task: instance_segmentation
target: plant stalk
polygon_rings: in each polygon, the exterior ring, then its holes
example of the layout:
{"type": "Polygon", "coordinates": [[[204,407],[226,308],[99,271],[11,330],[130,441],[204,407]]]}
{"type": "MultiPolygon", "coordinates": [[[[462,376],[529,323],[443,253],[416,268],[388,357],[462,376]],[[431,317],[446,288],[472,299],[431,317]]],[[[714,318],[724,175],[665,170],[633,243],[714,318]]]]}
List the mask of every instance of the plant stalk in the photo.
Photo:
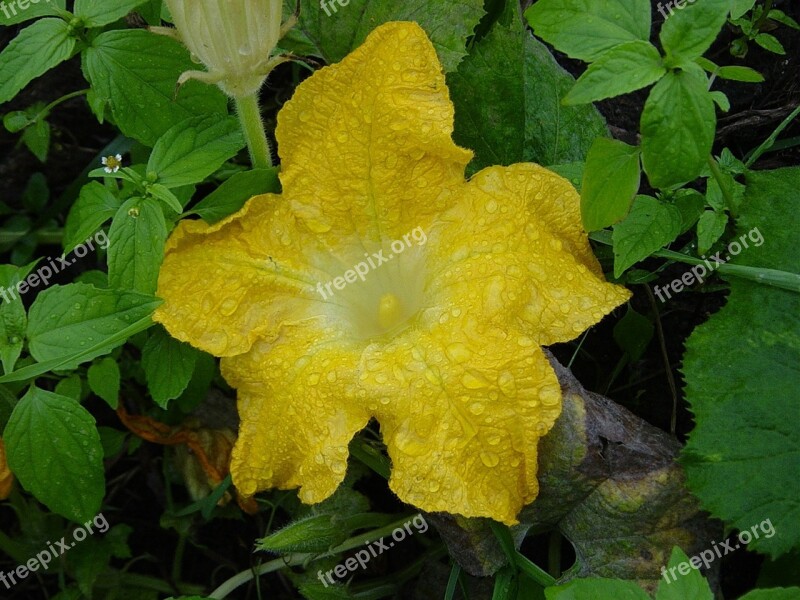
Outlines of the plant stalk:
{"type": "Polygon", "coordinates": [[[235,98],[236,109],[246,140],[253,168],[260,169],[265,169],[273,166],[271,151],[262,120],[257,93],[240,98],[235,98]]]}

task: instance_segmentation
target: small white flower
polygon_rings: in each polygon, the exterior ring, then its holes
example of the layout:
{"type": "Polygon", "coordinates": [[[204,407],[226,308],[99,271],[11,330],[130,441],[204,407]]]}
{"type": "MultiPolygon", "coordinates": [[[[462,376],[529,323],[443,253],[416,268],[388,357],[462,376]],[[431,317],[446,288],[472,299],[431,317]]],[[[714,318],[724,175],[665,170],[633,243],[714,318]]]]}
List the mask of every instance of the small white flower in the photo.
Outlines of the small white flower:
{"type": "Polygon", "coordinates": [[[122,164],[122,158],[121,154],[117,154],[112,156],[103,157],[101,162],[104,166],[105,173],[116,173],[120,168],[122,164]]]}

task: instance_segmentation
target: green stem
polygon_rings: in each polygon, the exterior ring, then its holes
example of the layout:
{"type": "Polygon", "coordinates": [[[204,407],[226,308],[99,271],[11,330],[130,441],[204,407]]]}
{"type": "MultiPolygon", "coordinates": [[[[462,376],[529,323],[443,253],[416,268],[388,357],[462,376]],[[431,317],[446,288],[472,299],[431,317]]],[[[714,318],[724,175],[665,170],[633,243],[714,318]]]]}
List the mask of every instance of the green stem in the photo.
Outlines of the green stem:
{"type": "Polygon", "coordinates": [[[396,529],[406,523],[411,517],[407,516],[384,527],[350,538],[338,546],[323,554],[305,553],[293,553],[262,564],[256,568],[241,572],[230,578],[213,591],[208,597],[217,600],[222,600],[235,589],[257,577],[280,569],[284,567],[300,565],[312,560],[336,555],[372,542],[392,533],[396,529]]]}
{"type": "Polygon", "coordinates": [[[256,93],[242,98],[235,98],[236,110],[244,132],[253,167],[259,169],[265,169],[273,166],[269,144],[264,128],[256,93]]]}
{"type": "Polygon", "coordinates": [[[91,89],[84,89],[70,93],[55,100],[46,106],[42,110],[37,117],[42,115],[47,116],[53,108],[69,100],[79,96],[86,95],[91,89]]]}
{"type": "MultiPolygon", "coordinates": [[[[729,275],[767,285],[800,293],[800,274],[773,269],[727,264],[713,264],[714,270],[724,275],[729,275]]],[[[665,249],[661,249],[651,254],[652,257],[663,258],[690,265],[705,265],[707,261],[665,249]]],[[[591,240],[607,245],[613,245],[610,231],[596,231],[589,235],[591,240]]]]}
{"type": "Polygon", "coordinates": [[[798,106],[784,119],[767,139],[753,151],[749,158],[745,161],[745,166],[749,168],[763,154],[772,148],[773,148],[778,137],[800,113],[800,106],[798,106]]]}
{"type": "Polygon", "coordinates": [[[731,191],[724,181],[723,176],[718,164],[713,156],[709,156],[708,161],[712,174],[717,182],[723,195],[729,212],[732,217],[736,218],[737,214],[736,209],[735,202],[731,191]]]}

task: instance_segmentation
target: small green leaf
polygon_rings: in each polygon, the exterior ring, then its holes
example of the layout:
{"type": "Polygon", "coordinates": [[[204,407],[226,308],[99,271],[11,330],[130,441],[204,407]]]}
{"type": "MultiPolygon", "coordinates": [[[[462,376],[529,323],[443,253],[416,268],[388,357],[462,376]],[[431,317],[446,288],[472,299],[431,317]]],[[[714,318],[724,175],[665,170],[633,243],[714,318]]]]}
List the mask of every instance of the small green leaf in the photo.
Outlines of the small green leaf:
{"type": "Polygon", "coordinates": [[[764,33],[760,33],[753,39],[757,44],[763,48],[773,53],[785,56],[786,52],[781,42],[777,38],[770,34],[764,33]]]}
{"type": "Polygon", "coordinates": [[[97,27],[115,22],[125,16],[138,6],[149,0],[116,0],[112,3],[107,0],[75,0],[74,12],[76,16],[82,19],[86,26],[91,27],[97,27]]]}
{"type": "Polygon", "coordinates": [[[21,138],[26,147],[42,162],[46,162],[50,146],[51,132],[50,124],[44,119],[40,117],[33,125],[28,127],[24,130],[21,138]]]}
{"type": "Polygon", "coordinates": [[[68,377],[60,380],[54,389],[54,392],[59,395],[68,397],[77,401],[80,402],[83,388],[80,376],[77,374],[73,374],[68,377]]]}
{"type": "Polygon", "coordinates": [[[148,388],[153,399],[160,407],[166,408],[169,401],[180,396],[187,387],[192,377],[197,359],[200,352],[186,343],[174,339],[162,328],[157,328],[150,335],[142,350],[142,366],[144,370],[148,388]]]}
{"type": "Polygon", "coordinates": [[[110,105],[116,123],[124,134],[150,147],[176,123],[193,116],[214,114],[227,115],[227,99],[217,88],[190,80],[176,92],[177,79],[184,71],[196,69],[184,47],[172,39],[141,30],[117,30],[101,33],[83,54],[83,69],[96,94],[110,105]]]}
{"type": "Polygon", "coordinates": [[[614,255],[614,274],[617,278],[628,268],[674,240],[680,233],[682,222],[680,212],[674,206],[663,203],[649,196],[636,196],[630,212],[625,220],[614,226],[612,235],[614,255]]]}
{"type": "Polygon", "coordinates": [[[648,0],[607,0],[600,2],[593,0],[539,0],[525,12],[525,16],[532,27],[535,34],[568,56],[588,62],[595,61],[605,52],[618,45],[635,40],[647,41],[650,37],[651,19],[651,8],[648,0]]]}
{"type": "Polygon", "coordinates": [[[687,189],[681,189],[676,194],[673,202],[680,212],[682,221],[681,234],[685,233],[694,226],[702,213],[705,206],[705,197],[695,190],[687,189]]]}
{"type": "Polygon", "coordinates": [[[154,199],[134,197],[125,202],[118,210],[113,219],[109,233],[108,263],[109,273],[109,285],[114,288],[135,290],[147,294],[152,294],[156,290],[158,274],[164,254],[164,248],[168,233],[162,209],[154,199]]]}
{"type": "Polygon", "coordinates": [[[581,189],[581,209],[583,225],[586,231],[595,231],[621,221],[627,215],[634,197],[639,189],[641,172],[639,162],[639,149],[616,140],[597,138],[588,153],[581,189]]]}
{"type": "Polygon", "coordinates": [[[800,596],[800,587],[792,587],[789,588],[756,589],[740,597],[739,600],[797,600],[800,596]]]}
{"type": "Polygon", "coordinates": [[[764,77],[758,71],[744,66],[725,66],[718,69],[717,74],[720,78],[730,80],[744,82],[755,83],[764,82],[764,77]]]}
{"type": "Polygon", "coordinates": [[[159,138],[154,147],[147,165],[147,173],[157,173],[159,183],[170,188],[202,182],[206,177],[214,172],[227,160],[233,157],[246,144],[237,118],[211,116],[190,118],[175,125],[159,138]]]}
{"type": "Polygon", "coordinates": [[[17,267],[10,265],[0,265],[0,295],[4,301],[0,305],[0,358],[2,362],[4,373],[8,373],[12,371],[23,349],[27,319],[26,311],[16,286],[18,282],[25,280],[34,265],[30,264],[26,267],[17,267]]]}
{"type": "Polygon", "coordinates": [[[655,83],[667,72],[663,64],[658,50],[649,42],[638,40],[619,45],[607,51],[582,74],[563,102],[567,105],[588,103],[629,93],[655,83]]]}
{"type": "Polygon", "coordinates": [[[673,549],[666,571],[663,576],[663,580],[660,580],[655,600],[714,600],[714,596],[709,587],[708,583],[694,565],[698,567],[708,567],[717,558],[712,549],[705,551],[711,553],[710,563],[704,564],[700,556],[693,556],[691,561],[677,545],[673,549]]]}
{"type": "Polygon", "coordinates": [[[716,127],[716,115],[713,101],[707,90],[707,79],[704,72],[695,64],[694,69],[668,73],[652,90],[646,102],[641,119],[642,151],[642,162],[651,184],[657,188],[665,188],[695,179],[704,169],[711,151],[716,127]]]}
{"type": "Polygon", "coordinates": [[[103,449],[104,457],[107,459],[115,456],[121,452],[124,446],[124,444],[129,432],[115,429],[110,427],[100,426],[98,431],[103,449]]]}
{"type": "Polygon", "coordinates": [[[20,131],[31,124],[31,120],[25,111],[13,111],[4,115],[3,120],[4,126],[9,133],[16,133],[20,131]]]}
{"type": "Polygon", "coordinates": [[[698,251],[701,255],[707,253],[710,249],[721,237],[725,230],[728,221],[728,217],[726,213],[712,210],[705,210],[699,219],[697,225],[698,251]]]}
{"type": "Polygon", "coordinates": [[[72,54],[76,41],[70,34],[67,23],[60,18],[44,18],[22,30],[0,54],[0,104],[10,101],[20,91],[33,80],[69,58],[72,54]]]}
{"type": "Polygon", "coordinates": [[[573,579],[568,583],[551,587],[545,589],[545,596],[547,600],[607,600],[611,599],[618,600],[649,600],[648,595],[635,583],[631,581],[616,579],[593,578],[573,579]]]}
{"type": "Polygon", "coordinates": [[[177,214],[181,214],[183,210],[183,205],[174,193],[165,186],[159,183],[148,185],[148,191],[151,196],[165,203],[171,210],[177,214]]]}
{"type": "Polygon", "coordinates": [[[650,320],[633,309],[629,306],[625,315],[615,326],[613,332],[613,337],[618,346],[628,355],[631,361],[638,361],[643,355],[653,336],[654,331],[654,327],[650,320]]]}
{"type": "Polygon", "coordinates": [[[234,174],[211,193],[193,207],[189,214],[197,214],[208,223],[212,224],[238,211],[244,206],[245,202],[254,196],[271,192],[275,193],[280,191],[277,168],[270,169],[255,169],[234,174]]]}
{"type": "Polygon", "coordinates": [[[727,113],[730,109],[730,102],[726,94],[720,91],[716,90],[717,91],[710,91],[709,93],[711,97],[714,102],[722,111],[727,113]]]}
{"type": "Polygon", "coordinates": [[[752,9],[756,2],[756,0],[731,0],[731,19],[738,19],[746,13],[752,9]]]}
{"type": "Polygon", "coordinates": [[[319,514],[296,521],[256,542],[259,550],[277,553],[306,552],[324,552],[345,540],[349,532],[342,529],[342,524],[333,514],[319,514]]]}
{"type": "Polygon", "coordinates": [[[107,188],[98,182],[91,182],[82,187],[78,198],[73,205],[67,218],[65,227],[63,244],[65,252],[69,252],[75,247],[97,232],[99,228],[117,213],[121,204],[120,200],[107,188]]]}
{"type": "Polygon", "coordinates": [[[715,40],[726,21],[731,0],[703,0],[689,5],[677,10],[665,21],[660,33],[660,40],[668,58],[693,60],[703,55],[715,40]]]}
{"type": "Polygon", "coordinates": [[[16,406],[3,434],[9,465],[22,486],[52,511],[78,523],[82,523],[94,517],[100,508],[105,491],[102,448],[93,417],[75,400],[33,387],[29,390],[16,406]]]}
{"type": "Polygon", "coordinates": [[[38,362],[65,359],[86,349],[96,349],[61,366],[65,369],[75,368],[80,363],[105,354],[126,341],[114,338],[115,334],[151,314],[160,302],[156,298],[138,293],[97,289],[84,283],[76,283],[63,286],[57,285],[41,292],[29,310],[28,334],[30,352],[38,362]]]}
{"type": "Polygon", "coordinates": [[[118,364],[113,358],[105,357],[96,362],[90,366],[87,372],[87,377],[89,386],[92,392],[108,403],[110,407],[116,410],[118,404],[120,388],[120,372],[118,364]]]}
{"type": "Polygon", "coordinates": [[[781,10],[777,9],[771,9],[768,14],[768,18],[772,20],[783,24],[791,28],[796,30],[800,30],[800,24],[781,10]]]}

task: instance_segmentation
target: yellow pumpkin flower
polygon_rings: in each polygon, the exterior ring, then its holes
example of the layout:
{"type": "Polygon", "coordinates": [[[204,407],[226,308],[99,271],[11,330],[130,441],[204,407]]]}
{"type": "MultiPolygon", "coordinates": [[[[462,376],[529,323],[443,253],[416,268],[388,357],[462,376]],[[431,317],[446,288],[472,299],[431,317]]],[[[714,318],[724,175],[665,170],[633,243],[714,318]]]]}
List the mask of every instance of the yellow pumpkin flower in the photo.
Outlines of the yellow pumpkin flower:
{"type": "Polygon", "coordinates": [[[222,374],[237,391],[241,424],[230,467],[235,485],[247,496],[269,488],[297,488],[303,502],[318,503],[332,494],[345,476],[349,440],[373,418],[378,422],[393,465],[390,487],[402,500],[427,511],[441,511],[514,523],[519,509],[537,496],[537,443],[560,414],[561,390],[541,346],[571,340],[629,298],[629,291],[606,282],[581,226],[578,194],[565,179],[533,163],[487,168],[465,182],[464,171],[473,154],[452,142],[454,111],[434,48],[418,24],[397,21],[379,27],[341,63],[320,70],[301,84],[277,117],[283,193],[253,197],[239,213],[211,226],[199,221],[182,221],[170,238],[157,292],[165,301],[155,316],[176,337],[222,358],[222,374]]]}

